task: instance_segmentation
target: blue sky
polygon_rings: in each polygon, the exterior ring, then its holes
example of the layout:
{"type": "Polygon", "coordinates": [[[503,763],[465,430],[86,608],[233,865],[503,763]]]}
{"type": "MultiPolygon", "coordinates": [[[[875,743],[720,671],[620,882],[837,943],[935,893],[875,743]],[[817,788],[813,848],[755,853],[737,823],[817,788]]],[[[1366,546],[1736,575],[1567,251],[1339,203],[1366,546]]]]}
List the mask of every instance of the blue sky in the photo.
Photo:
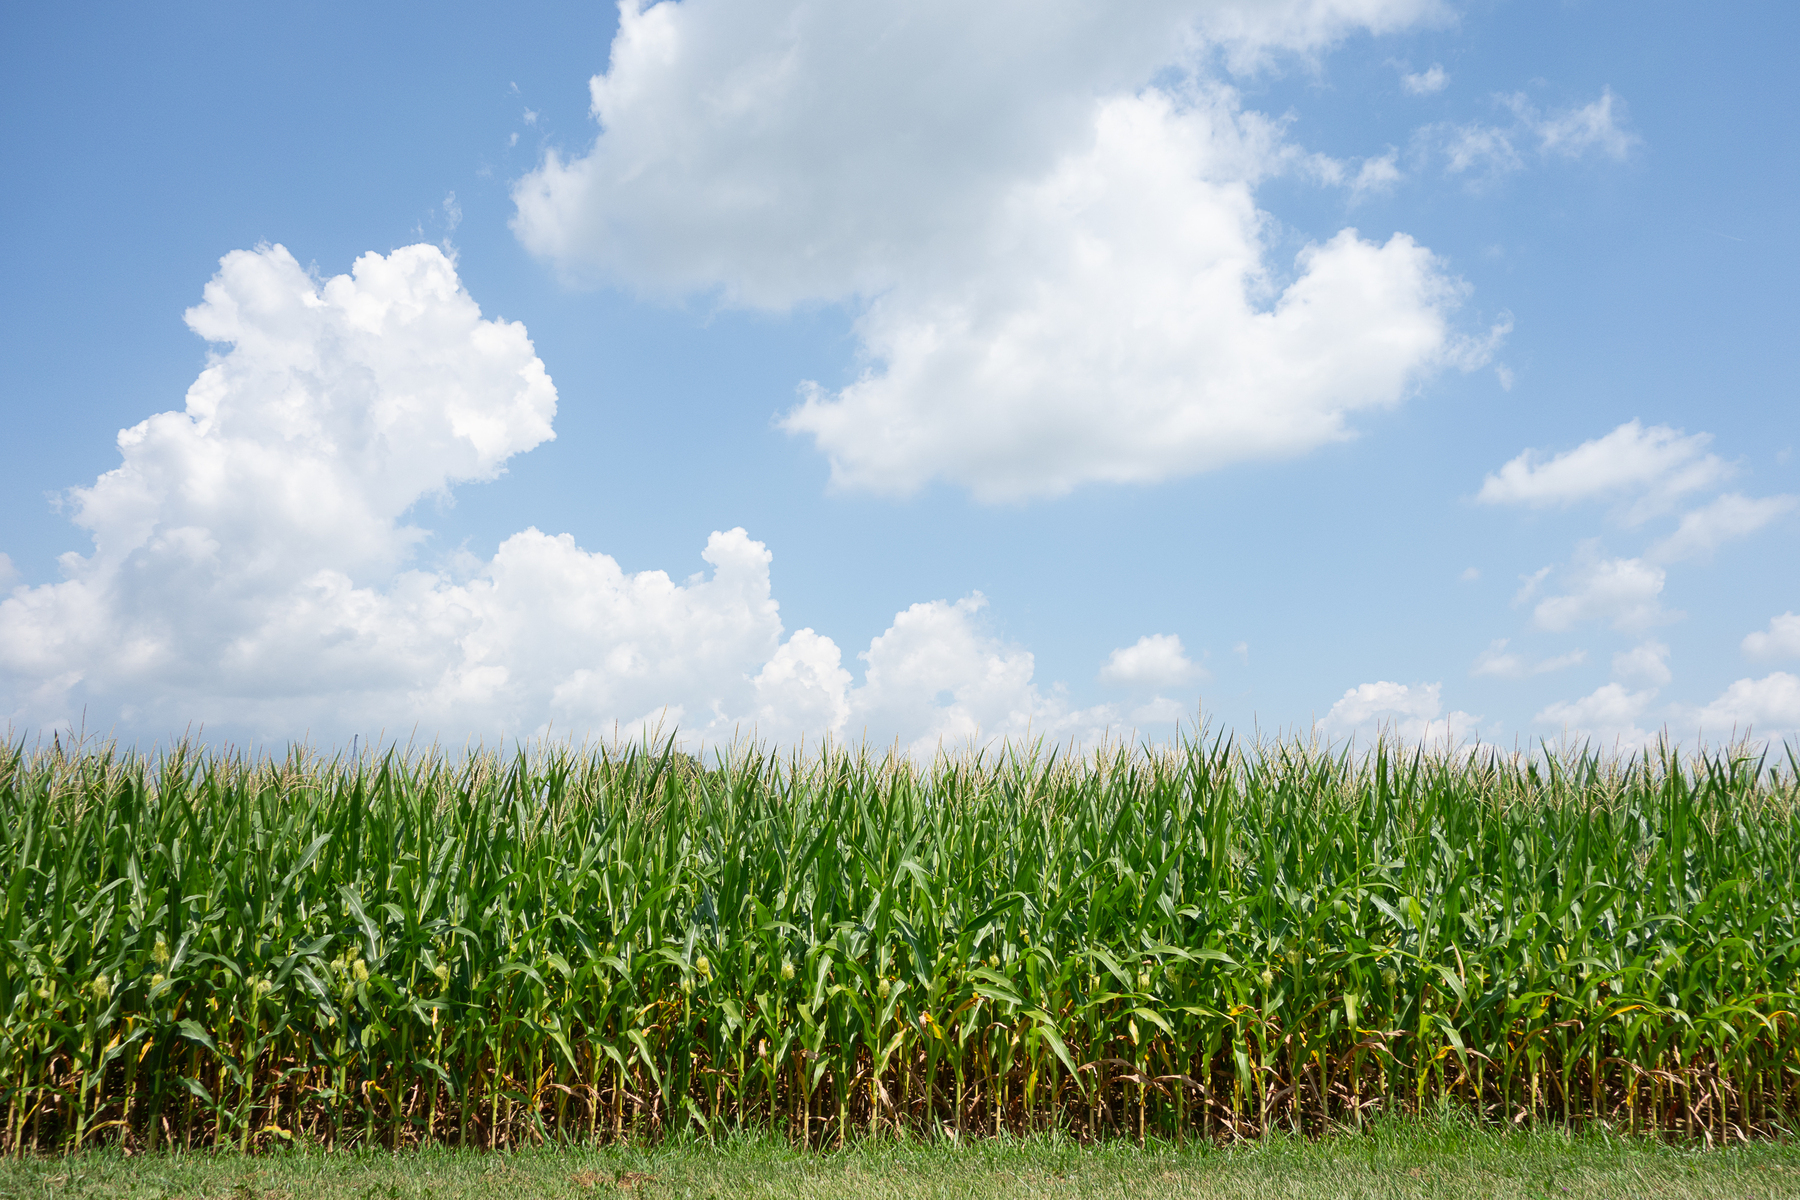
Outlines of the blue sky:
{"type": "Polygon", "coordinates": [[[974,736],[1168,736],[1176,713],[1236,729],[1481,736],[1510,744],[1573,732],[1615,746],[1653,735],[1800,730],[1796,235],[1795,12],[1767,4],[1696,13],[1665,6],[1346,0],[1117,6],[682,4],[619,12],[602,5],[443,6],[430,17],[372,6],[47,7],[16,19],[5,47],[4,355],[8,469],[0,478],[0,710],[20,733],[76,722],[148,740],[192,727],[263,743],[420,729],[447,737],[630,731],[662,719],[699,737],[864,735],[921,749],[974,736]],[[167,412],[128,448],[118,433],[167,412]]]}

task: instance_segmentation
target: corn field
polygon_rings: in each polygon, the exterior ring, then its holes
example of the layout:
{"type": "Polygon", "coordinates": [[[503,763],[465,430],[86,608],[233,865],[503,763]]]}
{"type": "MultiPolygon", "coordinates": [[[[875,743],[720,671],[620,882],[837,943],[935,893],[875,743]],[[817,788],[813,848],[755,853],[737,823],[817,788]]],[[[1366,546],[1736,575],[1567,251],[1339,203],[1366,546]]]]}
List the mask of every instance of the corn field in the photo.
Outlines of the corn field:
{"type": "Polygon", "coordinates": [[[827,749],[803,758],[739,751],[707,770],[667,748],[536,748],[512,756],[404,752],[262,758],[181,746],[152,757],[100,748],[0,748],[0,1046],[6,1150],[360,1144],[501,1146],[765,1129],[815,1148],[858,1138],[982,1135],[1058,1128],[1077,1138],[1224,1139],[1359,1126],[1374,1115],[1454,1105],[1492,1123],[1566,1123],[1710,1140],[1790,1135],[1800,1117],[1800,763],[1728,750],[1640,755],[1331,753],[1293,743],[1244,748],[1216,738],[1073,758],[1010,752],[915,763],[827,749]]]}

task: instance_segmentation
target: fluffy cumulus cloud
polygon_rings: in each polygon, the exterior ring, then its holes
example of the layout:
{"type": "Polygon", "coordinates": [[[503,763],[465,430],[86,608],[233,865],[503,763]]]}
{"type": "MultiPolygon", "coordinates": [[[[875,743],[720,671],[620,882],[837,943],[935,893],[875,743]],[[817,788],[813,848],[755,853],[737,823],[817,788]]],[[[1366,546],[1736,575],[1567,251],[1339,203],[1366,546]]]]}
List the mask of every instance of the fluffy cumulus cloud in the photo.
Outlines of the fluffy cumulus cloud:
{"type": "Polygon", "coordinates": [[[1444,714],[1440,683],[1407,685],[1384,680],[1352,687],[1335,703],[1320,723],[1321,730],[1335,737],[1350,737],[1366,744],[1380,737],[1394,737],[1408,742],[1457,743],[1478,735],[1480,718],[1459,710],[1444,714]]]}
{"type": "Polygon", "coordinates": [[[1070,708],[1059,688],[1044,696],[1032,683],[1033,656],[1023,648],[1005,645],[979,632],[974,619],[986,601],[978,595],[953,603],[939,601],[912,605],[860,655],[866,662],[865,683],[852,693],[851,738],[898,737],[914,755],[930,755],[938,746],[955,747],[990,738],[1096,741],[1109,734],[1130,735],[1130,723],[1110,705],[1082,711],[1070,708]]]}
{"type": "Polygon", "coordinates": [[[1105,682],[1129,687],[1174,688],[1206,678],[1206,671],[1188,657],[1180,637],[1172,634],[1143,635],[1134,645],[1113,650],[1099,671],[1099,677],[1105,682]]]}
{"type": "MultiPolygon", "coordinates": [[[[94,538],[92,555],[64,555],[60,584],[17,590],[0,608],[0,664],[13,694],[30,696],[24,715],[61,720],[93,701],[97,717],[110,700],[144,716],[213,715],[223,709],[188,706],[209,690],[238,698],[248,709],[340,679],[352,686],[423,670],[406,637],[372,637],[389,618],[383,596],[357,587],[359,580],[391,577],[424,535],[403,518],[415,501],[461,482],[495,477],[507,457],[549,439],[557,395],[522,326],[483,319],[442,252],[423,246],[360,259],[353,273],[319,284],[278,246],[229,255],[186,321],[201,337],[223,346],[189,390],[185,411],[161,413],[120,434],[121,466],[69,495],[75,521],[94,538]],[[283,626],[308,626],[311,639],[283,637],[283,626]]],[[[422,622],[444,615],[428,602],[422,622]]]]}
{"type": "Polygon", "coordinates": [[[1732,683],[1721,695],[1707,705],[1684,713],[1685,723],[1696,730],[1699,736],[1717,741],[1753,736],[1763,739],[1792,738],[1800,734],[1800,676],[1778,671],[1760,679],[1745,678],[1732,683]]]}
{"type": "Polygon", "coordinates": [[[1301,253],[1292,283],[1274,292],[1259,241],[1260,222],[1241,163],[1213,164],[1225,140],[1230,158],[1241,159],[1237,133],[1217,105],[1182,108],[1160,92],[1109,101],[1099,114],[1095,144],[1040,184],[1020,191],[1004,242],[987,250],[994,267],[925,291],[903,285],[873,301],[857,327],[877,365],[836,394],[812,388],[784,427],[814,437],[840,486],[905,494],[936,478],[961,484],[986,500],[1009,500],[1063,492],[1085,482],[1150,482],[1247,459],[1289,456],[1347,436],[1355,412],[1397,404],[1425,370],[1471,350],[1453,337],[1446,316],[1457,295],[1429,252],[1401,234],[1378,246],[1348,230],[1301,253]]]}
{"type": "Polygon", "coordinates": [[[1396,29],[1443,13],[1433,0],[1152,1],[1125,13],[1084,4],[930,0],[918,4],[695,0],[647,5],[625,0],[607,69],[590,81],[591,111],[602,132],[588,152],[568,159],[554,153],[516,188],[515,228],[525,244],[571,275],[668,293],[721,290],[733,302],[779,308],[804,300],[873,294],[920,270],[946,269],[996,236],[1019,185],[1049,178],[1063,159],[1092,145],[1097,107],[1110,97],[1134,94],[1158,72],[1223,48],[1244,66],[1275,50],[1313,51],[1358,28],[1396,29]]]}
{"type": "Polygon", "coordinates": [[[1720,483],[1731,475],[1731,466],[1707,450],[1712,435],[1704,433],[1689,435],[1666,426],[1645,427],[1633,419],[1604,435],[1552,456],[1529,448],[1485,478],[1476,498],[1484,504],[1516,504],[1539,508],[1563,507],[1582,502],[1601,501],[1624,504],[1622,515],[1632,525],[1669,510],[1687,496],[1720,483]]]}
{"type": "Polygon", "coordinates": [[[1450,77],[1441,64],[1434,64],[1423,72],[1401,72],[1400,80],[1403,90],[1411,95],[1418,96],[1432,95],[1445,89],[1450,81],[1450,77]]]}
{"type": "Polygon", "coordinates": [[[1800,658],[1800,614],[1789,612],[1772,618],[1768,629],[1764,631],[1755,631],[1745,637],[1742,643],[1742,652],[1753,658],[1800,658]]]}
{"type": "Polygon", "coordinates": [[[1574,563],[1564,572],[1566,591],[1542,599],[1534,608],[1535,624],[1545,630],[1564,632],[1585,621],[1603,621],[1620,630],[1634,633],[1678,618],[1680,614],[1664,609],[1660,597],[1666,583],[1666,570],[1639,558],[1605,557],[1595,542],[1589,541],[1579,546],[1574,563]]]}
{"type": "MultiPolygon", "coordinates": [[[[1189,658],[1179,636],[1172,634],[1144,635],[1133,645],[1112,650],[1097,676],[1104,683],[1142,693],[1183,689],[1209,678],[1209,672],[1189,658]]],[[[1137,726],[1158,726],[1180,721],[1189,711],[1182,701],[1159,694],[1130,710],[1131,721],[1137,726]]]]}
{"type": "Polygon", "coordinates": [[[1279,52],[1314,53],[1356,29],[1390,30],[1442,15],[1425,0],[1299,0],[1259,4],[1170,0],[1119,10],[1060,4],[683,3],[626,4],[609,65],[590,85],[600,136],[584,155],[551,155],[516,187],[515,229],[526,246],[572,278],[771,309],[815,300],[856,302],[865,373],[837,392],[809,386],[783,425],[816,441],[840,487],[901,494],[942,479],[993,501],[1057,494],[1087,482],[1149,482],[1238,461],[1292,455],[1350,435],[1356,413],[1397,404],[1434,369],[1482,362],[1491,339],[1460,336],[1450,318],[1463,290],[1430,252],[1402,234],[1376,243],[1347,230],[1310,246],[1292,263],[1270,261],[1254,188],[1283,172],[1360,193],[1398,178],[1392,154],[1346,164],[1289,144],[1284,123],[1243,110],[1213,63],[1244,70],[1279,52]]]}
{"type": "Polygon", "coordinates": [[[1589,742],[1602,747],[1632,750],[1654,743],[1657,735],[1638,726],[1658,694],[1655,688],[1632,690],[1617,682],[1612,682],[1577,700],[1553,703],[1537,713],[1534,719],[1537,724],[1557,729],[1566,739],[1589,742]]]}
{"type": "Polygon", "coordinates": [[[121,466],[69,495],[76,522],[93,536],[93,552],[63,557],[61,583],[15,587],[0,609],[0,712],[27,728],[73,724],[162,737],[198,722],[235,736],[274,739],[420,730],[442,737],[633,732],[659,725],[715,741],[743,733],[780,741],[821,734],[895,739],[920,754],[944,743],[1022,733],[1088,739],[1129,730],[1129,717],[1110,708],[1081,711],[1032,682],[1032,655],[983,631],[980,598],[913,606],[868,647],[860,686],[833,641],[810,630],[784,631],[770,585],[771,553],[741,529],[713,533],[701,555],[709,570],[678,584],[662,571],[626,572],[610,557],[532,528],[504,540],[491,560],[448,571],[420,568],[416,552],[427,534],[406,519],[418,501],[501,473],[510,457],[550,439],[557,394],[522,325],[483,318],[445,254],[428,245],[363,256],[350,274],[318,281],[277,245],[228,255],[187,323],[218,348],[177,411],[161,413],[120,434],[121,466]]]}

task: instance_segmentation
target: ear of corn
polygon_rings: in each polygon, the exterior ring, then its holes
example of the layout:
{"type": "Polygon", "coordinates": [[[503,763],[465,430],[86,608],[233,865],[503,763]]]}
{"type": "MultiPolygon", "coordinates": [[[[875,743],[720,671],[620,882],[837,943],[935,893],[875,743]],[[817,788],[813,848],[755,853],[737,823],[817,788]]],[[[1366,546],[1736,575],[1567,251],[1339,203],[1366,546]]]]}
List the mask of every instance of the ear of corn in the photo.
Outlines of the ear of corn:
{"type": "Polygon", "coordinates": [[[265,759],[179,747],[159,756],[12,747],[0,761],[0,1062],[4,1149],[321,1142],[496,1145],[770,1127],[807,1146],[900,1132],[981,1134],[1058,1126],[1083,1137],[1228,1137],[1356,1125],[1375,1113],[1456,1104],[1495,1122],[1560,1122],[1725,1139],[1792,1129],[1800,1112],[1800,830],[1793,751],[1776,762],[1739,753],[1433,757],[1385,746],[1356,759],[1283,743],[1244,751],[1220,739],[1075,759],[1011,752],[918,765],[831,750],[788,760],[748,750],[705,772],[665,746],[589,753],[565,747],[454,760],[435,753],[265,759]]]}

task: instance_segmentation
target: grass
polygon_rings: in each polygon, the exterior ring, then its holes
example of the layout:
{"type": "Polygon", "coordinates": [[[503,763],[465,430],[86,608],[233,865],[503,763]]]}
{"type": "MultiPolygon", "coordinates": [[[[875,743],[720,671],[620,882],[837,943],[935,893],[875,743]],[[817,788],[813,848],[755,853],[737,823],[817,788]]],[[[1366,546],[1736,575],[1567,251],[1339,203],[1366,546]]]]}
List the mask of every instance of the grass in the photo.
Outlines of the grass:
{"type": "Polygon", "coordinates": [[[1715,1143],[1790,1136],[1800,1117],[1800,763],[1723,748],[1687,755],[1331,753],[1293,743],[1246,748],[1222,739],[1072,759],[1016,753],[915,763],[828,751],[800,759],[741,752],[708,771],[668,750],[543,748],[509,757],[389,751],[326,759],[297,750],[278,760],[180,747],[156,757],[60,747],[0,751],[0,1149],[68,1151],[86,1147],[481,1146],[771,1135],[805,1148],[918,1136],[1225,1142],[1328,1131],[1456,1105],[1494,1128],[1615,1130],[1715,1143]]]}
{"type": "Polygon", "coordinates": [[[1090,1147],[1052,1136],[990,1138],[958,1146],[947,1141],[859,1143],[840,1151],[807,1154],[766,1135],[736,1137],[717,1144],[674,1138],[653,1146],[535,1148],[491,1153],[432,1148],[414,1151],[283,1149],[260,1155],[167,1152],[127,1157],[113,1150],[0,1162],[0,1200],[177,1200],[527,1200],[592,1200],[607,1196],[724,1198],[837,1197],[1258,1197],[1654,1197],[1664,1200],[1800,1196],[1800,1146],[1764,1142],[1708,1149],[1597,1134],[1480,1130],[1461,1122],[1384,1120],[1361,1132],[1309,1140],[1284,1135],[1233,1146],[1109,1143],[1090,1147]]]}

